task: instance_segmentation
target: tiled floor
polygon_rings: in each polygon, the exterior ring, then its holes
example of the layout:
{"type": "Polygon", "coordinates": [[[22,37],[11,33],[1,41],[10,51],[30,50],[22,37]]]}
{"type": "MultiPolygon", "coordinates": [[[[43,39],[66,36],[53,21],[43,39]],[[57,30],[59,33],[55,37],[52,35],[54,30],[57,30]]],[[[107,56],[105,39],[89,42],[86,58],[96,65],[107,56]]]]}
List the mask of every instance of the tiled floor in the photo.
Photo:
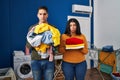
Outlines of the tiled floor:
{"type": "Polygon", "coordinates": [[[88,69],[85,79],[86,80],[113,80],[110,75],[102,72],[100,72],[95,68],[91,68],[93,69],[88,69]]]}
{"type": "MultiPolygon", "coordinates": [[[[88,69],[87,72],[85,79],[86,80],[113,80],[110,75],[106,74],[102,72],[101,73],[95,68],[91,68],[93,69],[88,69]],[[102,73],[102,77],[101,75],[102,73]]],[[[59,74],[58,72],[58,76],[57,74],[56,78],[53,79],[55,80],[64,80],[64,76],[63,78],[64,75],[63,75],[61,70],[59,74]]],[[[24,80],[34,80],[29,78],[27,79],[24,80]]]]}
{"type": "MultiPolygon", "coordinates": [[[[93,69],[88,69],[87,72],[85,79],[86,80],[113,80],[110,75],[106,74],[107,73],[100,72],[95,68],[91,68],[93,69]]],[[[64,80],[63,75],[62,76],[59,72],[59,75],[57,75],[56,79],[53,80],[64,80]]]]}

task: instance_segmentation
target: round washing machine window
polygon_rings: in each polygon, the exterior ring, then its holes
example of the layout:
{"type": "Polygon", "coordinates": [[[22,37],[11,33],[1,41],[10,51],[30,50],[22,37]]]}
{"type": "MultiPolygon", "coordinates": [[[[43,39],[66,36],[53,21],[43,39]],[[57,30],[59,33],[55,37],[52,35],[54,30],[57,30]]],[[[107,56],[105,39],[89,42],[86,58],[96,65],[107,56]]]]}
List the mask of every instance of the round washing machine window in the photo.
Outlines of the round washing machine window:
{"type": "Polygon", "coordinates": [[[31,66],[29,62],[24,62],[22,63],[21,63],[17,69],[17,73],[19,77],[23,79],[26,78],[32,77],[32,73],[31,66]]]}

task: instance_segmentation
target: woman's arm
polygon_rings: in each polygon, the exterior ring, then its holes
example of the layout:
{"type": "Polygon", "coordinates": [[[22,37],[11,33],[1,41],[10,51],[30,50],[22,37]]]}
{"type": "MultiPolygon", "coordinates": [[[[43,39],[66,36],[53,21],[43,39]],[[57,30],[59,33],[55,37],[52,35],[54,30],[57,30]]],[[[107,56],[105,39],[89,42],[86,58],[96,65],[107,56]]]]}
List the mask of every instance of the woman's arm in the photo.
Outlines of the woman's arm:
{"type": "Polygon", "coordinates": [[[64,35],[61,35],[60,42],[60,44],[58,48],[59,53],[65,53],[66,52],[65,45],[65,40],[63,39],[65,39],[64,35]]]}
{"type": "Polygon", "coordinates": [[[84,44],[84,48],[80,49],[80,50],[83,54],[87,54],[88,52],[88,43],[85,36],[83,34],[84,44]]]}

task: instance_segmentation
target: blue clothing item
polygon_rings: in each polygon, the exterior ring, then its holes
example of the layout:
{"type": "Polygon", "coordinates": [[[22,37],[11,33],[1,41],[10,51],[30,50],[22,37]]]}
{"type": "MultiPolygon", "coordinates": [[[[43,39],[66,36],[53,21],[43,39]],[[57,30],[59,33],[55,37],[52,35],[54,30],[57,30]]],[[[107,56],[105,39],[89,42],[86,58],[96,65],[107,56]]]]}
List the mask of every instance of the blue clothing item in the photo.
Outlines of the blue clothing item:
{"type": "Polygon", "coordinates": [[[52,36],[52,32],[50,31],[46,31],[41,35],[43,36],[41,41],[45,44],[49,44],[53,43],[52,36]]]}
{"type": "Polygon", "coordinates": [[[46,31],[40,34],[36,34],[36,36],[33,32],[33,31],[29,32],[28,31],[27,38],[28,41],[33,47],[38,46],[42,43],[41,42],[45,44],[52,44],[53,43],[52,36],[52,32],[50,31],[46,31]]]}
{"type": "Polygon", "coordinates": [[[56,64],[54,62],[50,62],[47,60],[32,60],[31,63],[32,71],[33,75],[33,79],[36,80],[44,80],[42,79],[47,80],[53,80],[54,74],[54,68],[55,68],[54,64],[56,64]]]}
{"type": "Polygon", "coordinates": [[[87,69],[87,66],[86,61],[79,63],[70,63],[63,61],[62,63],[62,67],[63,73],[65,77],[65,80],[74,80],[75,77],[76,79],[77,80],[84,80],[85,78],[86,73],[87,69]]]}

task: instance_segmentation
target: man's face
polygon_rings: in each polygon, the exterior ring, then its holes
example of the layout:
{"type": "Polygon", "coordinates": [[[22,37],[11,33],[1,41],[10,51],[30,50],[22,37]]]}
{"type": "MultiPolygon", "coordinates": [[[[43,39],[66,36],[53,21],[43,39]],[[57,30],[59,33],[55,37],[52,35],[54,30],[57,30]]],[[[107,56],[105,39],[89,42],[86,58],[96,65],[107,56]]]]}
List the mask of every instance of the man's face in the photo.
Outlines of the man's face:
{"type": "Polygon", "coordinates": [[[40,22],[45,23],[43,22],[47,22],[48,14],[46,11],[47,10],[42,9],[41,8],[38,12],[37,16],[40,21],[40,22]]]}

